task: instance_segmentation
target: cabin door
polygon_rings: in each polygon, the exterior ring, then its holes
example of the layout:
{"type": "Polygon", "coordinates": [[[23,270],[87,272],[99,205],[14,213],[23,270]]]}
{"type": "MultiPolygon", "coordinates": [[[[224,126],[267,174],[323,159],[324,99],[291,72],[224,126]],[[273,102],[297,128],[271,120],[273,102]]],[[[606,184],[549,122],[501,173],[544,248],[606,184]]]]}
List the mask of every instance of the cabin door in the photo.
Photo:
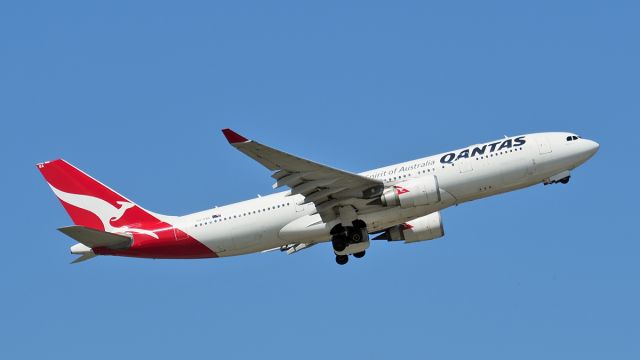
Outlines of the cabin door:
{"type": "Polygon", "coordinates": [[[548,154],[552,152],[552,150],[546,138],[547,137],[542,136],[535,139],[538,145],[539,154],[541,155],[548,154]]]}

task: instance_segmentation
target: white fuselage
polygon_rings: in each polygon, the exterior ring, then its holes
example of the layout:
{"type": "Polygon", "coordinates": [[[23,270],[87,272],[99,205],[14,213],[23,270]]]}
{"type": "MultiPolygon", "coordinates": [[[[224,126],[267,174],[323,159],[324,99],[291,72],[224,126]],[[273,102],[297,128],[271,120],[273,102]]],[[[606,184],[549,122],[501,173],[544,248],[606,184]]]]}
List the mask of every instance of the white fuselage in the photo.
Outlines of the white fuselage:
{"type": "MultiPolygon", "coordinates": [[[[360,175],[383,181],[388,186],[397,184],[412,178],[436,175],[442,195],[442,200],[436,204],[409,208],[391,207],[379,207],[374,211],[357,216],[367,224],[368,233],[373,233],[440,210],[454,205],[538,184],[564,171],[572,170],[586,161],[597,151],[598,145],[593,141],[582,139],[567,141],[574,134],[566,133],[539,133],[512,137],[381,168],[365,172],[360,175]]],[[[200,241],[220,256],[230,256],[262,251],[296,243],[316,243],[330,240],[329,230],[336,222],[324,223],[312,203],[300,205],[304,199],[302,195],[292,195],[287,191],[179,217],[174,225],[200,241]],[[309,230],[300,232],[300,228],[309,230]]]]}

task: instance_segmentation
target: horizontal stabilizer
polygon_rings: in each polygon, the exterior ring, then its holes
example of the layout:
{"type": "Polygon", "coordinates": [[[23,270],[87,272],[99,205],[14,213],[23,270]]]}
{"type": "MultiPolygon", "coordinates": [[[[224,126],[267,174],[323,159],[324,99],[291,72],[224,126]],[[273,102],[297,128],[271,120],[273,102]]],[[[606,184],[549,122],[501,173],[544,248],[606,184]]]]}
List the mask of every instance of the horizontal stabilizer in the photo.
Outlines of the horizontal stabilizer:
{"type": "Polygon", "coordinates": [[[93,258],[97,255],[91,252],[90,253],[86,253],[80,256],[70,263],[73,264],[74,264],[88,260],[93,258]]]}
{"type": "Polygon", "coordinates": [[[132,238],[128,236],[111,233],[98,230],[82,226],[70,226],[68,227],[60,228],[58,230],[82,244],[83,244],[91,248],[100,247],[104,247],[112,249],[121,249],[130,247],[132,243],[132,238]]]}

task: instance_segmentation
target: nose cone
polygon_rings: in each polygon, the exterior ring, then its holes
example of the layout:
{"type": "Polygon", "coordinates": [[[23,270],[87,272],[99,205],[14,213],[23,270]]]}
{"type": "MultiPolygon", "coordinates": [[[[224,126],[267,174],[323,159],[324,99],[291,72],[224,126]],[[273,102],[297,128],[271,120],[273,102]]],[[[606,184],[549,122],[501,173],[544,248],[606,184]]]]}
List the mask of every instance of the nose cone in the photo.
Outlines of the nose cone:
{"type": "Polygon", "coordinates": [[[585,152],[588,158],[590,158],[594,155],[596,154],[599,149],[600,145],[596,142],[591,140],[585,140],[586,146],[585,144],[586,149],[585,152]]]}
{"type": "Polygon", "coordinates": [[[580,164],[584,163],[596,154],[599,149],[599,144],[594,141],[586,139],[581,139],[578,147],[576,147],[577,152],[576,154],[580,164]]]}

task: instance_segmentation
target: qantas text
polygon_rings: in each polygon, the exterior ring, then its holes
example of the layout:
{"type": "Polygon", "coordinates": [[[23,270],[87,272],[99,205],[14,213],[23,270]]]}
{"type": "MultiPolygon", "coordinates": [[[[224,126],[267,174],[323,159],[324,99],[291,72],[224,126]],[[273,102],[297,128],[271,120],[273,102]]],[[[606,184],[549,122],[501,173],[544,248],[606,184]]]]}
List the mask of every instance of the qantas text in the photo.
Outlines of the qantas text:
{"type": "Polygon", "coordinates": [[[512,139],[508,139],[501,141],[496,142],[463,150],[458,153],[449,153],[443,156],[439,161],[444,164],[449,164],[460,159],[465,158],[470,158],[485,154],[486,152],[490,153],[524,145],[526,142],[526,137],[523,136],[512,139]]]}

